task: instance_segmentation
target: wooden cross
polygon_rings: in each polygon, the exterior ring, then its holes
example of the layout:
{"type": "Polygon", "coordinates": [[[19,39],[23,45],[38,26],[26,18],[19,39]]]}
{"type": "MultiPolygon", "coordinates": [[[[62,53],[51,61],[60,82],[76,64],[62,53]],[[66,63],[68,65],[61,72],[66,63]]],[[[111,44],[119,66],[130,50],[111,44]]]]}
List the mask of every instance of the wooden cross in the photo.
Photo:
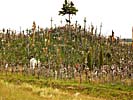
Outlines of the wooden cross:
{"type": "Polygon", "coordinates": [[[36,28],[36,24],[34,20],[32,27],[32,28],[34,32],[36,28]]]}

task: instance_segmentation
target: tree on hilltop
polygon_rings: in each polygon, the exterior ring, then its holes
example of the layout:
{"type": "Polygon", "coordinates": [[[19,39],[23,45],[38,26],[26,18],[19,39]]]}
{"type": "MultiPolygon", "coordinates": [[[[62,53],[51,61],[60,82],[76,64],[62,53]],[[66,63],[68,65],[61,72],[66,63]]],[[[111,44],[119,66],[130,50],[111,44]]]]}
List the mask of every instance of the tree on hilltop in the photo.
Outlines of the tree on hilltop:
{"type": "Polygon", "coordinates": [[[59,15],[65,16],[64,15],[68,14],[69,17],[70,18],[65,20],[69,23],[69,27],[71,22],[70,17],[72,15],[76,15],[76,14],[78,11],[79,10],[75,8],[77,7],[75,7],[73,2],[71,2],[73,1],[69,2],[66,0],[65,1],[62,8],[61,7],[61,11],[59,11],[59,15]]]}

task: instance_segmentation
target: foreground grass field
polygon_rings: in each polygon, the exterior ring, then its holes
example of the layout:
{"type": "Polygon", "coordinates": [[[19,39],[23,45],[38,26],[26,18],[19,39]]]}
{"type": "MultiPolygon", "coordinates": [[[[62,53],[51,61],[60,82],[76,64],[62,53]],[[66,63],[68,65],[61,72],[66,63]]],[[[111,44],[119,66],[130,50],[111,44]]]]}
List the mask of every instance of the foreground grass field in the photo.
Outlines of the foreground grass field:
{"type": "Polygon", "coordinates": [[[105,99],[101,99],[93,97],[92,97],[85,95],[83,95],[79,93],[72,94],[66,91],[58,90],[60,89],[46,88],[41,88],[31,85],[25,83],[21,85],[17,86],[19,85],[10,84],[12,83],[5,82],[1,80],[0,83],[0,100],[103,100],[105,99]]]}
{"type": "Polygon", "coordinates": [[[39,80],[34,77],[30,76],[14,75],[16,74],[4,75],[0,74],[0,100],[132,100],[133,96],[133,85],[127,86],[119,84],[98,84],[84,83],[80,84],[76,82],[72,81],[50,80],[52,79],[39,79],[39,80]]]}
{"type": "Polygon", "coordinates": [[[25,83],[24,83],[20,85],[15,85],[11,83],[5,82],[2,80],[0,82],[0,100],[105,100],[103,99],[97,98],[95,97],[91,97],[87,95],[80,94],[79,92],[75,93],[73,93],[63,90],[65,91],[63,91],[59,89],[54,89],[49,87],[47,88],[40,88],[33,85],[32,85],[25,83]]]}

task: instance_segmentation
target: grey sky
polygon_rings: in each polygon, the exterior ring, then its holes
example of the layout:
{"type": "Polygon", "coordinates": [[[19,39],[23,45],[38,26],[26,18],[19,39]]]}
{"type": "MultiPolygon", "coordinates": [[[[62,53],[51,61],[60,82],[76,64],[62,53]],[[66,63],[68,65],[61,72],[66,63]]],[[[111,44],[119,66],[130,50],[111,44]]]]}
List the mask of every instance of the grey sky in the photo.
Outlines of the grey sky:
{"type": "MultiPolygon", "coordinates": [[[[77,15],[72,17],[72,22],[75,23],[76,19],[82,26],[83,24],[83,20],[85,16],[87,19],[87,26],[88,26],[92,23],[93,25],[98,27],[98,31],[99,33],[99,28],[101,21],[103,24],[102,33],[105,35],[111,34],[112,28],[114,31],[116,36],[120,36],[121,34],[121,37],[131,38],[132,36],[133,16],[133,11],[132,0],[72,0],[79,11],[77,14],[77,15]]],[[[67,16],[63,17],[62,16],[58,16],[58,12],[61,8],[63,3],[64,3],[64,0],[0,0],[0,29],[4,28],[2,27],[15,29],[19,30],[20,25],[23,28],[21,29],[31,28],[32,22],[35,21],[37,25],[40,25],[40,27],[50,27],[50,18],[53,17],[53,24],[55,24],[60,25],[60,21],[61,19],[63,20],[63,24],[65,24],[65,18],[67,18],[67,16]]]]}

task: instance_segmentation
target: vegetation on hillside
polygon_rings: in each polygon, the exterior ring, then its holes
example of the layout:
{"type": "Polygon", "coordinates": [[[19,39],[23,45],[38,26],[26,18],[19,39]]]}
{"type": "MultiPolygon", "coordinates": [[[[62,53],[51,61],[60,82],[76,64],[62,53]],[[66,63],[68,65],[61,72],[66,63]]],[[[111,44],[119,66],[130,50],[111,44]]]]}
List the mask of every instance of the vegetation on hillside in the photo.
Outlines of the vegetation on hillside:
{"type": "Polygon", "coordinates": [[[97,27],[94,27],[92,23],[88,30],[86,28],[86,24],[87,20],[84,17],[84,27],[83,27],[77,23],[71,23],[71,15],[75,15],[78,11],[73,2],[69,2],[65,0],[63,6],[59,12],[59,15],[68,15],[69,19],[66,19],[66,25],[60,26],[52,27],[52,17],[51,20],[51,28],[44,29],[37,26],[35,20],[29,29],[23,30],[18,33],[9,29],[3,29],[0,33],[0,99],[5,100],[15,100],[13,99],[22,100],[69,100],[105,100],[131,100],[133,97],[133,51],[133,47],[131,43],[127,43],[118,37],[116,39],[113,29],[111,35],[107,37],[103,36],[101,31],[102,23],[100,27],[100,33],[97,33],[97,27]],[[30,65],[30,59],[33,58],[41,62],[39,67],[39,64],[33,68],[30,65]]]}
{"type": "MultiPolygon", "coordinates": [[[[85,26],[86,22],[86,19],[84,19],[84,27],[78,26],[76,21],[75,26],[71,26],[72,24],[73,23],[69,23],[69,25],[56,27],[51,29],[45,29],[38,27],[37,26],[35,22],[34,21],[31,29],[26,29],[26,31],[21,31],[23,32],[17,33],[8,29],[3,29],[3,30],[0,34],[0,64],[2,65],[6,63],[13,64],[20,64],[25,65],[23,64],[28,64],[29,60],[30,57],[33,56],[38,59],[40,59],[43,64],[54,63],[58,66],[59,64],[63,63],[69,65],[73,65],[77,63],[89,65],[88,68],[89,67],[93,67],[94,66],[99,67],[102,65],[109,64],[109,65],[113,64],[117,64],[120,66],[122,66],[121,60],[124,60],[125,64],[133,59],[133,49],[130,44],[122,44],[122,42],[120,38],[115,39],[113,30],[112,35],[108,37],[108,38],[101,35],[103,33],[98,34],[97,32],[97,28],[95,28],[92,24],[89,31],[87,31],[85,26]],[[86,62],[86,58],[91,59],[89,62],[86,62]],[[88,54],[89,55],[91,56],[88,58],[88,54]],[[91,66],[90,65],[90,61],[91,62],[91,66]]],[[[65,0],[65,2],[61,11],[59,11],[59,14],[63,15],[70,14],[68,15],[74,14],[78,11],[75,7],[73,2],[67,2],[67,0],[65,0]]]]}

